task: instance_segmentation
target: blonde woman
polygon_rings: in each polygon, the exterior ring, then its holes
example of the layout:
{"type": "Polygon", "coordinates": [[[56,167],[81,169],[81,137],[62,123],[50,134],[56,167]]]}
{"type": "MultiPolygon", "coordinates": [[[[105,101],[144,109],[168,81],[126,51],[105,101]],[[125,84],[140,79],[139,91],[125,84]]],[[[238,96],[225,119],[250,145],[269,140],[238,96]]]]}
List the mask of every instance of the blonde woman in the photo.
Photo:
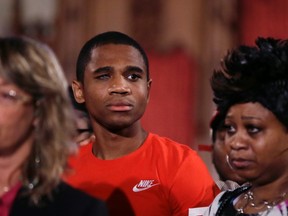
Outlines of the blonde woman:
{"type": "Polygon", "coordinates": [[[76,150],[76,144],[72,142],[75,134],[75,123],[73,118],[73,110],[71,106],[67,90],[67,84],[61,68],[58,63],[52,51],[45,45],[27,38],[13,37],[0,38],[0,212],[0,216],[35,215],[39,216],[88,215],[106,215],[106,208],[102,201],[97,200],[69,186],[61,181],[61,177],[66,168],[66,158],[76,150]]]}

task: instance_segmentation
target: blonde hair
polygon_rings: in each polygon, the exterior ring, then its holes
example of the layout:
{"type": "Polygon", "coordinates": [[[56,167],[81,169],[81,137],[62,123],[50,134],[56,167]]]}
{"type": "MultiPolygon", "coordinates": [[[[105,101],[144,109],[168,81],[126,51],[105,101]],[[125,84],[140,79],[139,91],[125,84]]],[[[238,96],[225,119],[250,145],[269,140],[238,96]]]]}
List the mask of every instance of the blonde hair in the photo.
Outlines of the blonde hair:
{"type": "Polygon", "coordinates": [[[21,89],[32,96],[35,108],[35,114],[37,118],[37,124],[35,128],[35,138],[32,149],[28,159],[22,167],[22,182],[27,189],[25,193],[29,195],[31,200],[36,203],[40,200],[43,195],[49,195],[52,189],[60,182],[62,174],[67,166],[67,159],[68,155],[75,151],[77,145],[72,141],[76,131],[75,127],[74,112],[69,98],[67,81],[61,68],[52,50],[46,45],[31,39],[23,37],[8,37],[4,38],[0,38],[0,76],[6,80],[16,85],[21,89]]]}

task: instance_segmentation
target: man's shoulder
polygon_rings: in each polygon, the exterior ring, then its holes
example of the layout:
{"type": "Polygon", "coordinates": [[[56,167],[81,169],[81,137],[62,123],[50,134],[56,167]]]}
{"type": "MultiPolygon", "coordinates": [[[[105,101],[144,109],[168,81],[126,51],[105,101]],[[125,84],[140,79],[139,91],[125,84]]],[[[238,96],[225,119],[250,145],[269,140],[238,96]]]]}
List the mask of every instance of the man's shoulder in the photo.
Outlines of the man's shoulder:
{"type": "Polygon", "coordinates": [[[86,156],[84,155],[88,154],[92,152],[92,145],[93,145],[91,141],[90,143],[80,146],[79,147],[77,154],[77,155],[81,157],[82,156],[86,156]]]}
{"type": "Polygon", "coordinates": [[[87,161],[88,160],[89,162],[92,152],[92,143],[90,143],[79,147],[78,151],[74,154],[69,157],[68,162],[69,166],[74,167],[87,161]]]}
{"type": "Polygon", "coordinates": [[[181,143],[168,137],[163,136],[156,134],[150,133],[148,139],[152,142],[157,142],[161,145],[169,147],[174,148],[191,151],[195,151],[192,149],[186,144],[181,143]]]}
{"type": "Polygon", "coordinates": [[[190,155],[197,155],[196,151],[194,150],[189,146],[176,141],[170,138],[162,136],[156,134],[150,133],[148,138],[151,146],[152,146],[153,150],[162,151],[166,152],[167,154],[187,156],[190,155]]]}

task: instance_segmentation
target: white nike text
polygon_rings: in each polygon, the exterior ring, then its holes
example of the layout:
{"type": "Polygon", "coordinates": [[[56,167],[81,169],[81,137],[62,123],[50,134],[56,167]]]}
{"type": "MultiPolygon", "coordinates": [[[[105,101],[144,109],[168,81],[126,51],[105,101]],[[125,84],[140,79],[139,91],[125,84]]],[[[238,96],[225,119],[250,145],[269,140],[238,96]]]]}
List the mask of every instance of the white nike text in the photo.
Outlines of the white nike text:
{"type": "Polygon", "coordinates": [[[146,190],[157,185],[159,185],[159,183],[154,183],[153,185],[154,180],[141,180],[140,182],[133,187],[133,192],[138,192],[146,190]]]}

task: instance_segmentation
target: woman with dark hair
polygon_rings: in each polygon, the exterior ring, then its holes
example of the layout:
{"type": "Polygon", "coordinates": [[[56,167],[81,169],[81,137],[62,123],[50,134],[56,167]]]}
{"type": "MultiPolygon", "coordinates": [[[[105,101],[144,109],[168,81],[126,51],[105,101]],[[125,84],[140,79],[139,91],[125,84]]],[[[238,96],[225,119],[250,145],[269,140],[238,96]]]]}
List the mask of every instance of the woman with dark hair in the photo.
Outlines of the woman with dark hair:
{"type": "Polygon", "coordinates": [[[222,216],[245,215],[252,215],[287,216],[288,200],[288,79],[288,40],[278,40],[271,38],[258,38],[256,41],[256,46],[241,46],[233,50],[226,55],[223,62],[221,70],[214,71],[211,80],[211,84],[214,94],[214,101],[219,111],[225,114],[224,120],[225,134],[224,142],[227,148],[227,160],[233,170],[241,177],[245,178],[250,183],[231,191],[226,191],[219,194],[215,199],[205,215],[222,216]]]}

